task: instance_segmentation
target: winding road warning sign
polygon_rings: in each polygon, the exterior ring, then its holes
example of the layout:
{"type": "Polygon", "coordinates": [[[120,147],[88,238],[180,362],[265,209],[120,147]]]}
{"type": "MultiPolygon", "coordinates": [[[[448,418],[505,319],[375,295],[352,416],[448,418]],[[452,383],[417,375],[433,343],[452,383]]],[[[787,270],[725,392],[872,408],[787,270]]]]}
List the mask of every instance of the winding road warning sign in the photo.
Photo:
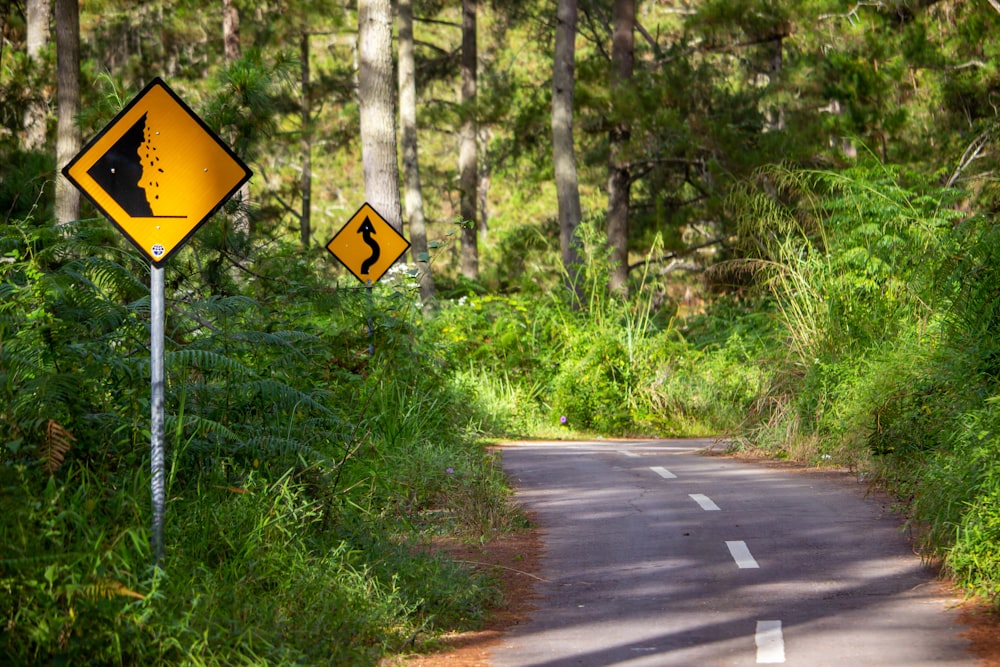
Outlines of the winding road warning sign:
{"type": "Polygon", "coordinates": [[[162,265],[230,197],[250,178],[252,172],[161,79],[155,77],[61,172],[156,266],[162,265]]]}
{"type": "Polygon", "coordinates": [[[326,247],[349,271],[363,283],[370,285],[378,281],[385,273],[410,247],[410,243],[366,202],[351,218],[347,224],[336,234],[326,247]]]}

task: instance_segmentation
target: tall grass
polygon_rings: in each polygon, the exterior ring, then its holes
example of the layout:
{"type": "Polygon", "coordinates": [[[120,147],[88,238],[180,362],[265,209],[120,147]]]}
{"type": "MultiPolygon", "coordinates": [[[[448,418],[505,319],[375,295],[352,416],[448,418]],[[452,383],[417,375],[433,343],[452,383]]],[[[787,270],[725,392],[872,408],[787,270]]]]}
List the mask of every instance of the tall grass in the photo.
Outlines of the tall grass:
{"type": "Polygon", "coordinates": [[[857,444],[867,426],[871,384],[888,371],[884,362],[903,344],[912,350],[930,341],[939,316],[936,306],[942,299],[935,282],[947,255],[947,234],[956,215],[941,198],[924,193],[920,180],[876,163],[834,173],[769,168],[762,171],[729,201],[744,244],[745,257],[713,267],[717,275],[746,275],[768,293],[784,332],[787,353],[775,360],[779,371],[756,429],[751,429],[752,437],[780,448],[796,447],[796,437],[812,443],[817,455],[851,458],[845,443],[857,444]],[[824,436],[832,435],[840,441],[832,446],[824,436]]]}
{"type": "Polygon", "coordinates": [[[746,442],[771,453],[819,462],[824,459],[855,467],[900,498],[926,556],[939,559],[968,591],[1000,603],[1000,571],[995,556],[999,539],[996,507],[1000,492],[996,400],[999,390],[996,288],[1000,258],[1000,239],[990,218],[963,213],[954,193],[916,176],[875,164],[832,173],[767,169],[731,202],[741,221],[748,257],[715,269],[749,276],[772,297],[789,353],[777,360],[775,379],[764,396],[767,407],[745,431],[746,442]]]}
{"type": "Polygon", "coordinates": [[[767,372],[748,352],[762,333],[756,323],[743,329],[748,338],[698,334],[686,338],[689,324],[675,317],[677,304],[665,297],[670,277],[657,275],[649,263],[639,271],[629,295],[608,291],[609,253],[598,229],[589,223],[581,231],[585,259],[580,300],[557,291],[539,294],[530,284],[506,294],[471,294],[446,302],[429,328],[449,361],[473,390],[483,432],[492,436],[538,437],[658,435],[706,435],[736,431],[767,372]]]}
{"type": "Polygon", "coordinates": [[[469,568],[430,554],[423,547],[429,533],[445,532],[463,539],[481,539],[522,525],[494,459],[474,440],[477,428],[464,385],[444,371],[435,345],[424,341],[412,292],[388,282],[370,301],[362,290],[329,290],[320,268],[296,259],[297,251],[277,244],[255,258],[253,275],[229,269],[199,281],[196,258],[180,255],[168,277],[191,268],[184,280],[168,278],[166,343],[168,464],[167,553],[162,570],[151,567],[148,432],[148,294],[143,263],[105,243],[106,223],[91,220],[60,230],[26,219],[4,228],[1,239],[0,290],[0,661],[23,665],[65,663],[141,665],[328,664],[370,665],[438,632],[475,626],[498,600],[495,582],[469,568]],[[369,355],[365,325],[370,317],[376,328],[375,355],[369,355]]]}

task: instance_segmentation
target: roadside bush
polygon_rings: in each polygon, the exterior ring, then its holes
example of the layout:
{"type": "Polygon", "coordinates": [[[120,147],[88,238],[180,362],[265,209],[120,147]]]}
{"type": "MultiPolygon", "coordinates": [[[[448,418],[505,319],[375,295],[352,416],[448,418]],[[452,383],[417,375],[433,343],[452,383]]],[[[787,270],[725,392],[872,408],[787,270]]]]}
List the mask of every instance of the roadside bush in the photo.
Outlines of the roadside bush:
{"type": "Polygon", "coordinates": [[[258,258],[252,278],[227,268],[225,287],[246,292],[218,294],[219,281],[200,283],[194,270],[183,286],[167,277],[167,554],[162,569],[152,567],[149,543],[149,409],[148,295],[141,261],[101,242],[104,222],[86,221],[56,233],[48,226],[22,221],[0,232],[0,299],[0,662],[6,664],[373,664],[413,642],[415,636],[474,626],[497,600],[495,582],[467,567],[425,553],[426,531],[441,530],[464,539],[512,529],[517,523],[502,476],[469,430],[475,411],[422,335],[412,292],[390,281],[371,296],[360,290],[327,290],[279,244],[258,258]],[[425,521],[421,511],[449,509],[449,523],[425,521]],[[369,320],[375,329],[373,355],[365,329],[369,320]]]}
{"type": "Polygon", "coordinates": [[[818,463],[829,461],[864,471],[871,481],[895,494],[908,516],[925,554],[938,559],[973,594],[1000,602],[1000,573],[995,556],[1000,537],[998,514],[1000,423],[995,405],[1000,386],[996,285],[1000,276],[1000,235],[991,220],[962,213],[952,205],[955,194],[913,175],[874,165],[864,165],[834,174],[767,170],[756,184],[733,200],[751,256],[725,268],[751,277],[774,298],[776,318],[783,328],[788,355],[773,354],[776,369],[745,432],[746,444],[772,454],[818,463]]]}
{"type": "Polygon", "coordinates": [[[878,164],[863,164],[838,172],[791,171],[778,167],[761,170],[756,179],[729,201],[746,243],[747,258],[728,263],[727,271],[752,277],[773,299],[774,312],[784,331],[786,354],[773,355],[781,380],[771,392],[773,409],[760,413],[764,420],[756,435],[774,434],[811,460],[823,457],[854,464],[867,458],[865,430],[870,426],[871,399],[882,403],[873,388],[890,391],[882,378],[910,375],[893,369],[894,362],[910,368],[901,351],[927,340],[927,330],[943,297],[936,284],[946,254],[947,236],[956,213],[945,206],[949,195],[918,177],[878,164]]]}
{"type": "Polygon", "coordinates": [[[924,453],[918,475],[906,486],[913,495],[913,521],[924,549],[929,554],[942,559],[946,569],[962,583],[968,592],[995,601],[1000,601],[1000,564],[996,557],[997,546],[1000,542],[1000,515],[997,510],[1000,499],[1000,413],[993,398],[980,408],[954,416],[944,425],[943,446],[924,453]]]}
{"type": "Polygon", "coordinates": [[[713,343],[702,349],[678,339],[671,342],[667,335],[662,336],[657,347],[659,354],[650,356],[647,367],[648,379],[639,395],[647,421],[659,434],[673,436],[712,436],[735,435],[750,414],[757,399],[765,392],[771,376],[756,351],[737,330],[729,338],[718,344],[713,343]]]}

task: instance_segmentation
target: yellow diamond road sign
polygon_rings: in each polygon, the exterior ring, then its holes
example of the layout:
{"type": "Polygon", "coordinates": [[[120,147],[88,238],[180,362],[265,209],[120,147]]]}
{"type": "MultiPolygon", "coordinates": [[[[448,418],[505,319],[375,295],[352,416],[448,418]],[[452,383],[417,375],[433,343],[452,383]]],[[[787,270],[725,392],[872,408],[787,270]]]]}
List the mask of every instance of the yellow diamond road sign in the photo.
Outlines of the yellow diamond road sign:
{"type": "Polygon", "coordinates": [[[378,281],[384,274],[406,251],[410,247],[410,243],[378,213],[366,202],[327,245],[327,249],[353,274],[363,283],[372,284],[378,281]]]}
{"type": "Polygon", "coordinates": [[[251,171],[161,79],[155,77],[61,172],[157,267],[165,261],[230,197],[251,177],[251,171]]]}

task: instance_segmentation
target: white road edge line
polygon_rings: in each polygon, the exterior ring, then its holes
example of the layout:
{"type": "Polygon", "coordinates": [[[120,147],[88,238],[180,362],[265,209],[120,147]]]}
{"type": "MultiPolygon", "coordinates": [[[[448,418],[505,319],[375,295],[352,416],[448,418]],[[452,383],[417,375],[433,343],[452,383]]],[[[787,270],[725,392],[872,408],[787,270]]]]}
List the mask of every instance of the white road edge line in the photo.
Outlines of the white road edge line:
{"type": "Polygon", "coordinates": [[[675,479],[677,476],[665,468],[660,466],[650,467],[651,470],[659,475],[665,479],[675,479]]]}
{"type": "Polygon", "coordinates": [[[756,659],[757,664],[773,664],[785,662],[785,654],[781,620],[758,620],[756,624],[755,643],[757,648],[756,659]]]}
{"type": "Polygon", "coordinates": [[[689,497],[697,503],[704,511],[721,511],[721,508],[707,496],[702,494],[689,494],[689,497]]]}
{"type": "Polygon", "coordinates": [[[727,541],[726,544],[739,569],[750,569],[759,568],[759,565],[753,557],[744,541],[727,541]]]}

